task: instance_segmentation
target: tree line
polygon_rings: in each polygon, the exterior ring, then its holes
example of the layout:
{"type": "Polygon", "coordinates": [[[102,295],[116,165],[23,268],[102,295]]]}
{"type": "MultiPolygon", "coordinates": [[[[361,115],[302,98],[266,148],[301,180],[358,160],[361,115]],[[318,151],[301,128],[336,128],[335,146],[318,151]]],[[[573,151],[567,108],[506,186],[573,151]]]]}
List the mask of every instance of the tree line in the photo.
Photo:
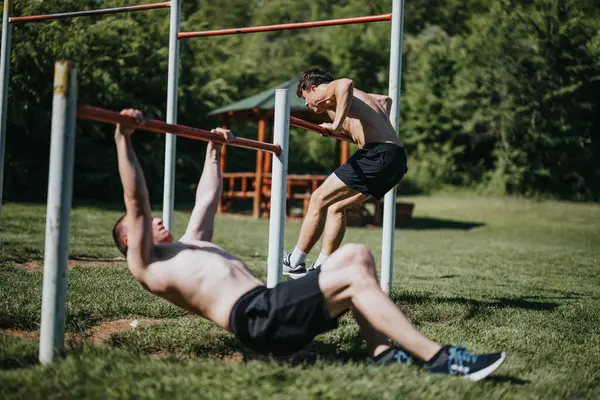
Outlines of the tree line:
{"type": "MultiPolygon", "coordinates": [[[[430,192],[451,184],[484,192],[590,201],[600,201],[600,6],[587,0],[409,0],[405,8],[400,135],[409,156],[409,172],[400,188],[401,192],[430,192]]],[[[116,110],[128,107],[141,108],[150,118],[165,119],[168,57],[169,9],[13,25],[5,168],[5,198],[10,201],[44,201],[46,196],[54,61],[72,59],[79,73],[78,102],[116,110]]],[[[299,75],[304,69],[318,65],[330,69],[336,77],[351,77],[359,89],[386,94],[388,85],[390,23],[367,24],[182,40],[180,44],[180,75],[178,91],[178,123],[209,128],[222,122],[206,115],[211,111],[299,75]]],[[[183,0],[181,30],[186,31],[329,19],[391,12],[391,0],[183,0]]],[[[78,121],[74,183],[74,199],[104,202],[120,201],[122,195],[110,126],[78,121]]],[[[290,173],[329,173],[335,168],[335,142],[310,133],[293,130],[291,140],[290,173]]],[[[164,154],[164,136],[142,132],[134,138],[154,203],[161,203],[164,154]]],[[[176,200],[191,199],[202,167],[204,143],[178,140],[176,200]]],[[[13,15],[27,15],[129,5],[132,0],[29,0],[15,2],[13,15]]],[[[255,154],[251,151],[231,149],[227,169],[253,171],[255,154]]],[[[236,135],[255,137],[256,126],[245,123],[233,124],[236,135]]]]}

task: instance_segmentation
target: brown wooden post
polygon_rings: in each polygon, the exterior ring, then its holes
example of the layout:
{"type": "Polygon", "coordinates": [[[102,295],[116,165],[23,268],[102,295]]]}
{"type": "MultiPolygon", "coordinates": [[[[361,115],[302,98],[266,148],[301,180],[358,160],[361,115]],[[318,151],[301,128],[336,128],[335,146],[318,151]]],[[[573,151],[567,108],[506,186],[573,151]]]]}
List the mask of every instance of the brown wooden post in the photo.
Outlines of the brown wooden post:
{"type": "Polygon", "coordinates": [[[228,146],[224,145],[221,148],[220,153],[221,163],[220,167],[221,171],[221,174],[224,174],[225,172],[226,161],[227,147],[228,146]]]}
{"type": "Polygon", "coordinates": [[[350,144],[350,143],[346,141],[342,141],[344,142],[341,142],[340,164],[341,165],[347,162],[349,158],[350,144]]]}
{"type": "MultiPolygon", "coordinates": [[[[268,175],[271,171],[272,153],[264,153],[263,158],[264,158],[263,167],[263,177],[268,175]]],[[[272,142],[272,130],[273,120],[266,120],[267,123],[265,141],[272,142]]],[[[268,203],[264,201],[264,197],[261,197],[260,211],[261,215],[268,214],[269,208],[268,203]]],[[[264,196],[268,190],[267,185],[263,185],[262,190],[264,196]]]]}
{"type": "MultiPolygon", "coordinates": [[[[267,174],[271,172],[272,154],[270,153],[265,153],[264,156],[264,166],[263,170],[265,174],[267,174]]],[[[268,121],[267,133],[265,137],[266,142],[267,141],[272,142],[272,129],[273,121],[268,121]]]]}
{"type": "Polygon", "coordinates": [[[271,169],[272,155],[271,153],[266,153],[264,156],[265,158],[263,171],[266,173],[270,173],[271,169]]]}
{"type": "MultiPolygon", "coordinates": [[[[258,151],[256,153],[255,184],[255,189],[253,207],[253,217],[260,218],[261,211],[260,206],[262,198],[263,180],[263,160],[264,152],[258,151]]],[[[266,120],[264,117],[259,120],[258,127],[258,141],[263,142],[265,141],[266,127],[266,120]]]]}
{"type": "MultiPolygon", "coordinates": [[[[224,145],[221,147],[220,154],[220,164],[221,174],[223,175],[225,171],[226,163],[226,159],[227,147],[228,146],[224,145]]],[[[223,206],[222,201],[223,203],[222,195],[218,203],[217,214],[221,214],[223,206]]],[[[224,121],[222,125],[222,128],[227,129],[229,120],[228,116],[226,114],[224,121]]]]}

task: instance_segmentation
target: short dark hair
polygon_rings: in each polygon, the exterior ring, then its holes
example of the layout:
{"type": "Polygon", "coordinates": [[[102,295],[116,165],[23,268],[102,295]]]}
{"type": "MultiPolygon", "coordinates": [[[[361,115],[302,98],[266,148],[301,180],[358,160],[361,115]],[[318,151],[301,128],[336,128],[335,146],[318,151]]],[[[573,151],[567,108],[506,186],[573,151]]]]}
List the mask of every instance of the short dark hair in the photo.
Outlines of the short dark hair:
{"type": "Polygon", "coordinates": [[[117,247],[122,254],[126,256],[127,254],[128,247],[125,243],[123,238],[126,234],[126,227],[124,223],[125,214],[118,219],[113,228],[112,233],[113,239],[117,247]]]}
{"type": "Polygon", "coordinates": [[[314,85],[318,86],[324,83],[328,83],[334,80],[333,76],[328,70],[321,68],[313,68],[306,71],[302,74],[298,84],[297,91],[297,96],[302,99],[302,90],[308,90],[314,85]]]}

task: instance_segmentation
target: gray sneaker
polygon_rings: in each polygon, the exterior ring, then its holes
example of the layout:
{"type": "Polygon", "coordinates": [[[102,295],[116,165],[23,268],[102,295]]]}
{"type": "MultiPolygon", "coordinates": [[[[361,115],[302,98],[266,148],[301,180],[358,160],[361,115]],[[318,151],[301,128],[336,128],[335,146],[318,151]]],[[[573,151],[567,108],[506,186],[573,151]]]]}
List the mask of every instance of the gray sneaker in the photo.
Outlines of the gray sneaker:
{"type": "Polygon", "coordinates": [[[292,279],[297,279],[303,277],[307,274],[305,263],[302,263],[292,268],[290,261],[291,254],[284,254],[283,261],[283,275],[288,276],[292,279]]]}

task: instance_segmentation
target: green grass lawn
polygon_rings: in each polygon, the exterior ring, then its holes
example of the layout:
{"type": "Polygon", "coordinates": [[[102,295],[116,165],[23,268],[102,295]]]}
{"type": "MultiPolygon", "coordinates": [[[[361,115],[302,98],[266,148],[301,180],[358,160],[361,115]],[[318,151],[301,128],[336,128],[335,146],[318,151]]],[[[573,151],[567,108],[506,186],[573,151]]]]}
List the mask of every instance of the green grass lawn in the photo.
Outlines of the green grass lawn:
{"type": "MultiPolygon", "coordinates": [[[[504,398],[600,398],[600,205],[591,205],[451,195],[402,199],[415,203],[413,229],[396,230],[394,291],[390,295],[426,335],[441,343],[465,343],[474,352],[506,350],[507,362],[489,379],[475,383],[456,378],[431,376],[416,367],[400,366],[372,369],[364,363],[365,349],[353,319],[344,317],[339,330],[320,336],[308,350],[288,360],[269,360],[249,355],[240,363],[243,350],[231,335],[144,291],[129,274],[124,262],[78,262],[70,269],[67,320],[68,344],[65,356],[49,368],[38,365],[35,331],[39,329],[43,272],[31,262],[43,260],[45,206],[12,204],[3,206],[0,231],[0,397],[25,399],[82,398],[120,398],[293,399],[316,398],[332,399],[453,398],[495,399],[504,398]],[[116,319],[126,327],[108,332],[104,341],[96,340],[94,332],[116,319]],[[141,323],[134,329],[127,324],[136,318],[141,323]]],[[[266,278],[268,221],[229,215],[217,218],[215,241],[247,262],[260,279],[266,278]]],[[[120,255],[112,246],[110,230],[119,213],[95,208],[74,208],[72,215],[70,258],[108,258],[120,255]]],[[[381,229],[349,228],[344,242],[364,242],[381,259],[381,229]]],[[[286,227],[286,250],[292,251],[301,225],[296,221],[286,227]]],[[[176,213],[174,234],[183,234],[188,213],[176,213]]]]}

